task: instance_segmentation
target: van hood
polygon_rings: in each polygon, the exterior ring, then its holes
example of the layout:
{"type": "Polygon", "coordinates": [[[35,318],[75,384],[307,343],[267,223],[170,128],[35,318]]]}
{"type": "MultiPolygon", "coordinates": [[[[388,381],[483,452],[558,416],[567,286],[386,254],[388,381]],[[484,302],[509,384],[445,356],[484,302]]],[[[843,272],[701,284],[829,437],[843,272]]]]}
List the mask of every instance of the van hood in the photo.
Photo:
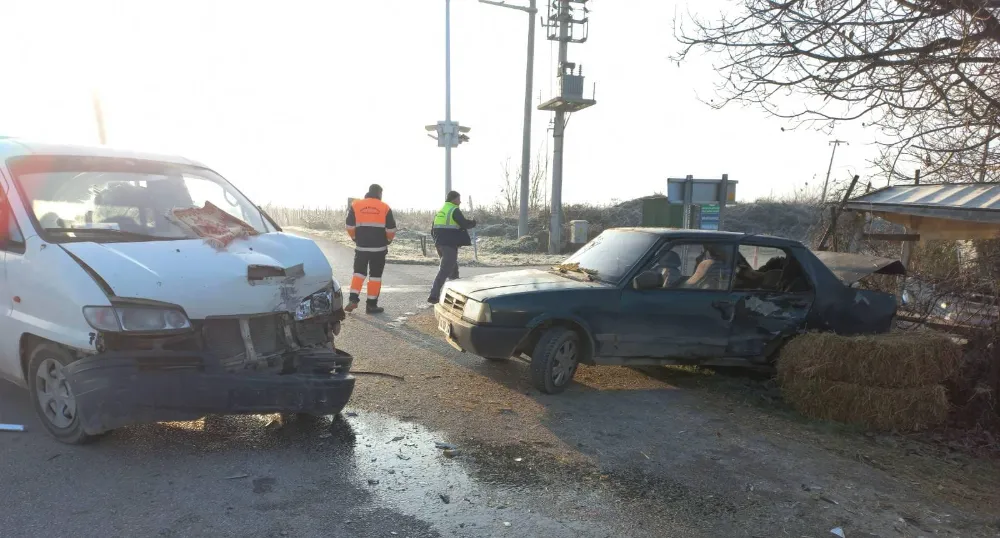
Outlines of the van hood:
{"type": "Polygon", "coordinates": [[[447,283],[447,289],[479,301],[499,296],[542,291],[594,288],[606,288],[610,285],[599,282],[590,282],[556,274],[554,272],[531,269],[524,270],[501,272],[479,275],[471,278],[452,281],[447,283]]]}
{"type": "Polygon", "coordinates": [[[295,310],[302,299],[328,285],[333,280],[331,266],[317,245],[310,240],[281,233],[269,233],[235,241],[222,250],[217,250],[201,239],[166,241],[110,243],[81,242],[59,244],[83,267],[104,282],[112,295],[119,298],[136,298],[160,301],[181,306],[191,319],[203,319],[210,316],[245,315],[295,310]]]}

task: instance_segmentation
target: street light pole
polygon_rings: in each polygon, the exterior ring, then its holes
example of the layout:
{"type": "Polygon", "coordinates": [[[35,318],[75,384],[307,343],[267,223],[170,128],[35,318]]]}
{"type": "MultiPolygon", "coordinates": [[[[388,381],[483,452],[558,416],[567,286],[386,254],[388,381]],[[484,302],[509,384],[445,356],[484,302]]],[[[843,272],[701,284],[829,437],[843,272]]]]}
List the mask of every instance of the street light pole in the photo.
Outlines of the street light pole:
{"type": "MultiPolygon", "coordinates": [[[[451,78],[450,74],[451,70],[450,53],[450,0],[445,0],[446,11],[445,24],[445,77],[446,81],[445,96],[445,121],[449,126],[451,122],[451,78]]],[[[451,139],[455,134],[448,133],[445,147],[445,197],[452,189],[452,177],[451,154],[452,146],[451,139]]]]}
{"type": "Polygon", "coordinates": [[[524,11],[529,14],[528,26],[526,72],[525,95],[524,102],[520,189],[519,204],[518,237],[528,236],[528,216],[530,188],[531,144],[531,121],[533,89],[533,69],[536,17],[537,11],[536,0],[530,0],[528,7],[507,4],[503,1],[489,0],[478,0],[482,3],[524,11]]]}

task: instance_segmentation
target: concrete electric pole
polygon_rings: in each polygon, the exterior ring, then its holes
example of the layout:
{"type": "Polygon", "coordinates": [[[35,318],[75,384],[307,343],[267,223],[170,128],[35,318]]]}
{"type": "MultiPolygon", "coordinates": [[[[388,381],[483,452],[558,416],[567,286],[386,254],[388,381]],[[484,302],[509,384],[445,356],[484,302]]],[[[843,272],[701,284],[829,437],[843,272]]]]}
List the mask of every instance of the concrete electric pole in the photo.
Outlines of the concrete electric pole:
{"type": "Polygon", "coordinates": [[[518,237],[528,236],[528,211],[530,188],[531,116],[532,109],[533,71],[536,15],[537,11],[536,0],[530,0],[528,7],[507,4],[503,1],[487,0],[478,0],[482,3],[524,11],[529,14],[527,45],[526,78],[523,124],[523,130],[521,164],[521,174],[519,204],[518,237]]]}
{"type": "Polygon", "coordinates": [[[849,143],[845,141],[839,140],[834,140],[829,142],[833,147],[826,177],[823,185],[820,204],[825,203],[829,180],[832,169],[832,165],[837,147],[841,144],[845,144],[849,145],[849,143]]]}
{"type": "Polygon", "coordinates": [[[552,0],[549,4],[548,19],[545,24],[548,30],[547,39],[559,42],[558,68],[559,95],[539,105],[538,109],[555,112],[553,136],[553,166],[550,209],[551,214],[548,252],[555,255],[561,251],[561,240],[562,224],[561,205],[563,165],[564,135],[568,113],[576,112],[597,104],[593,98],[587,99],[583,98],[583,82],[582,69],[567,60],[569,43],[584,43],[588,36],[588,9],[586,5],[589,0],[552,0]]]}
{"type": "Polygon", "coordinates": [[[98,137],[100,145],[106,145],[106,135],[103,109],[99,93],[95,89],[92,93],[92,101],[98,133],[98,137]]]}

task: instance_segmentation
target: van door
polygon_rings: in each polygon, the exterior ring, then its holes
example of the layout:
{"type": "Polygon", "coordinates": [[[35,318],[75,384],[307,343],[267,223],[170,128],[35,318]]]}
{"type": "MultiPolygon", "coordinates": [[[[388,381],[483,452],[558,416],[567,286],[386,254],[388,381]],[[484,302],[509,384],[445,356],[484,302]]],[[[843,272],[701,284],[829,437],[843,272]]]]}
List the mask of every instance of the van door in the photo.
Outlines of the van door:
{"type": "Polygon", "coordinates": [[[0,256],[3,260],[0,264],[0,376],[15,382],[23,382],[23,376],[19,355],[20,335],[11,318],[15,301],[7,276],[8,261],[17,261],[25,254],[25,245],[24,238],[13,215],[7,194],[9,191],[7,185],[0,183],[3,187],[3,195],[0,201],[0,256]],[[9,260],[14,256],[18,260],[9,260]]]}

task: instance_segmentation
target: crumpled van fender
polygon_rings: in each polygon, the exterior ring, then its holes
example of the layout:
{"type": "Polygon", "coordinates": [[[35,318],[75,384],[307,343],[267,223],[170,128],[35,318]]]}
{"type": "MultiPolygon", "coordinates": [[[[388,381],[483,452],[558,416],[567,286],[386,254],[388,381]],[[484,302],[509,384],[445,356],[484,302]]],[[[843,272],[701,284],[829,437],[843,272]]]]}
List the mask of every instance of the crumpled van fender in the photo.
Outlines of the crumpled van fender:
{"type": "Polygon", "coordinates": [[[593,358],[596,351],[596,347],[591,328],[587,322],[576,315],[565,313],[546,313],[533,318],[526,326],[529,330],[522,342],[518,344],[517,349],[529,354],[533,349],[525,349],[534,346],[541,334],[543,328],[558,325],[568,326],[574,329],[581,335],[586,352],[580,362],[589,365],[594,364],[593,358]]]}

